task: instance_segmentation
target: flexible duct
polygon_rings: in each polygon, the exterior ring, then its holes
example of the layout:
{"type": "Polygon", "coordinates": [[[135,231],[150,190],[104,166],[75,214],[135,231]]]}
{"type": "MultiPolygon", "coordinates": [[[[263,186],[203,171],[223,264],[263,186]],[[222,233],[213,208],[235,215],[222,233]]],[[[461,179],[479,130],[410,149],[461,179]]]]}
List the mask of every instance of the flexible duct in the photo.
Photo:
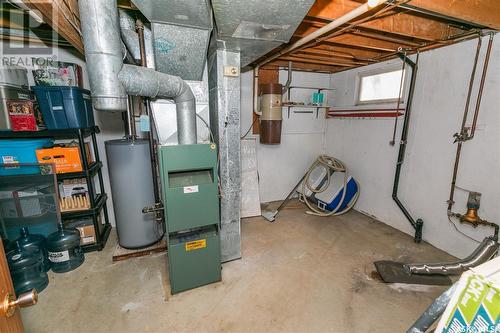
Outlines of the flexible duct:
{"type": "Polygon", "coordinates": [[[127,107],[127,94],[155,98],[173,99],[176,104],[178,132],[178,144],[193,144],[197,143],[195,98],[189,86],[179,77],[157,72],[151,69],[136,66],[124,65],[122,61],[120,32],[116,0],[87,0],[78,2],[87,64],[89,74],[94,107],[99,110],[106,111],[125,111],[127,107]]]}
{"type": "Polygon", "coordinates": [[[423,274],[427,275],[432,274],[451,275],[455,275],[486,262],[494,256],[498,250],[499,246],[498,239],[495,237],[486,237],[471,255],[460,261],[450,263],[414,264],[407,264],[403,265],[404,269],[411,274],[423,274]]]}

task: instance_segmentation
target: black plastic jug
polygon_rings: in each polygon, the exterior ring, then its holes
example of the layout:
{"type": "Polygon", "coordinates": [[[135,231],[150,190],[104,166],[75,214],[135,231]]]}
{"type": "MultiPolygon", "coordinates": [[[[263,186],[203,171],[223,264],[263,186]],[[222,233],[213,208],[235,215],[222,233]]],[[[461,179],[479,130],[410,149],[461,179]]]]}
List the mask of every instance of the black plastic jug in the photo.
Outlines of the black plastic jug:
{"type": "Polygon", "coordinates": [[[27,227],[20,228],[20,237],[16,241],[20,243],[23,248],[35,248],[39,249],[43,254],[43,267],[45,272],[49,271],[51,266],[51,262],[48,258],[48,252],[46,246],[46,239],[44,236],[37,234],[30,234],[27,227]]]}
{"type": "Polygon", "coordinates": [[[22,246],[19,242],[15,242],[14,248],[6,254],[7,260],[16,295],[19,295],[32,289],[36,289],[38,293],[45,289],[49,282],[48,276],[43,266],[43,254],[40,249],[33,247],[30,248],[22,246]]]}
{"type": "Polygon", "coordinates": [[[48,257],[51,262],[52,271],[56,273],[61,273],[73,270],[80,266],[84,261],[84,254],[80,245],[80,232],[76,229],[64,228],[60,223],[57,231],[47,236],[47,243],[48,257]]]}

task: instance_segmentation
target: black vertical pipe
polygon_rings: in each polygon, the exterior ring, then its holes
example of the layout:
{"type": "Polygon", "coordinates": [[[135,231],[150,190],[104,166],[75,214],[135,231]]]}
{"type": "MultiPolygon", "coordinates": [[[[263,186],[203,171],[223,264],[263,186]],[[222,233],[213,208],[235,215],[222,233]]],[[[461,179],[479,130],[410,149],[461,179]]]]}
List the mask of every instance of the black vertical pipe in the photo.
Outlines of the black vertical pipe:
{"type": "Polygon", "coordinates": [[[404,160],[406,147],[407,143],[409,126],[410,122],[412,102],[413,98],[417,73],[417,64],[412,61],[405,55],[399,52],[398,55],[401,59],[403,61],[411,67],[412,71],[410,84],[404,119],[400,142],[395,174],[394,180],[392,197],[409,222],[415,230],[414,241],[418,243],[420,242],[422,238],[423,220],[419,219],[415,221],[404,205],[398,197],[398,192],[401,170],[404,160]]]}
{"type": "Polygon", "coordinates": [[[145,99],[146,107],[146,114],[148,115],[150,128],[149,129],[149,138],[148,136],[149,143],[153,180],[154,195],[155,199],[155,203],[159,203],[161,201],[158,180],[157,163],[157,156],[156,145],[154,135],[154,118],[152,114],[152,111],[150,103],[150,99],[145,99]]]}

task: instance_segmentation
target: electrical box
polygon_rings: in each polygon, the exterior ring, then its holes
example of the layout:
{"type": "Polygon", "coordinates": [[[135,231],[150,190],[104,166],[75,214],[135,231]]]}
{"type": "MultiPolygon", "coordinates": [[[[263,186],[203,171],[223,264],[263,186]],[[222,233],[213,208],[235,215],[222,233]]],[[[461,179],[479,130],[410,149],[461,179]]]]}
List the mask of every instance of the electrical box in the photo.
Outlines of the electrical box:
{"type": "Polygon", "coordinates": [[[220,242],[219,237],[220,215],[218,185],[217,160],[217,150],[215,144],[197,144],[189,145],[162,146],[159,150],[163,199],[165,208],[170,282],[172,294],[221,280],[220,242]]]}

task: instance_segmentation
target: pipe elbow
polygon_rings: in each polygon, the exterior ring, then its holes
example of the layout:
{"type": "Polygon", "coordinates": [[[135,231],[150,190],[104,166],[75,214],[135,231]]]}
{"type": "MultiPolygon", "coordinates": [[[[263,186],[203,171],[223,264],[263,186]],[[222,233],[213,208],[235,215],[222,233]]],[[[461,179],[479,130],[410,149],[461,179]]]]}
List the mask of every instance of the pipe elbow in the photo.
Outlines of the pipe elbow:
{"type": "Polygon", "coordinates": [[[174,99],[175,103],[187,102],[191,102],[191,100],[194,104],[196,100],[195,96],[190,87],[185,81],[178,77],[177,77],[180,81],[181,88],[179,94],[174,99]]]}
{"type": "Polygon", "coordinates": [[[196,119],[196,99],[189,85],[180,77],[158,72],[148,68],[130,65],[124,65],[118,76],[120,81],[128,94],[138,96],[143,96],[151,98],[158,98],[173,99],[176,105],[177,117],[177,127],[179,144],[196,144],[197,140],[196,119]]]}

